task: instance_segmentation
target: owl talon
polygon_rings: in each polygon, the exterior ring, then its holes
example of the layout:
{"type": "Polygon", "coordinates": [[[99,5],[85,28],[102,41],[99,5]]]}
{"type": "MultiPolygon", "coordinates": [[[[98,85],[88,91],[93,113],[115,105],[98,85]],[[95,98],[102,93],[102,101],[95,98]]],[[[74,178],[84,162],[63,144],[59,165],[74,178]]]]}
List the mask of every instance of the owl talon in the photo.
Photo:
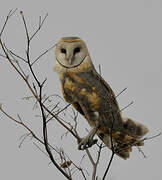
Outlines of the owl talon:
{"type": "Polygon", "coordinates": [[[97,143],[98,140],[96,139],[83,138],[79,144],[78,146],[78,150],[83,150],[88,148],[92,146],[97,143]]]}

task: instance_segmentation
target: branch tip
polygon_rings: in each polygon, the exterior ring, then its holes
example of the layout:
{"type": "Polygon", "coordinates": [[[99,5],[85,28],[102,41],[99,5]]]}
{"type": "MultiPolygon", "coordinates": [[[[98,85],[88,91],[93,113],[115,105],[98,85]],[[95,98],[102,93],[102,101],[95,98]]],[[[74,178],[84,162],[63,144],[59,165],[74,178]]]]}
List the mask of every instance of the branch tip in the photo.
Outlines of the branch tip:
{"type": "Polygon", "coordinates": [[[20,11],[20,14],[23,15],[23,11],[20,11]]]}

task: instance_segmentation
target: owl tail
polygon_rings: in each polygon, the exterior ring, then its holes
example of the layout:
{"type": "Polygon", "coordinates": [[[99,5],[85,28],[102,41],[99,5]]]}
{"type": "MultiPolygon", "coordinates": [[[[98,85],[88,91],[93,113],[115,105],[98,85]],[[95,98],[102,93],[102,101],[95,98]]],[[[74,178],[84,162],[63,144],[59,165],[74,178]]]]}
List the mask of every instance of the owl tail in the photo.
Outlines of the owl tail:
{"type": "Polygon", "coordinates": [[[97,134],[104,143],[108,148],[112,149],[111,140],[112,142],[113,140],[113,145],[116,156],[117,155],[124,159],[128,159],[132,150],[132,146],[140,146],[144,145],[144,140],[143,142],[141,138],[148,132],[148,129],[143,125],[132,120],[128,118],[123,118],[123,130],[121,131],[122,130],[114,132],[113,132],[112,136],[112,141],[109,135],[105,133],[104,134],[99,131],[97,134]]]}
{"type": "MultiPolygon", "coordinates": [[[[113,137],[112,136],[113,146],[115,150],[115,154],[122,158],[126,160],[128,157],[129,159],[129,155],[132,150],[132,147],[125,146],[125,143],[117,142],[117,139],[113,137]]],[[[109,149],[112,149],[111,140],[110,135],[101,133],[102,132],[97,132],[97,134],[99,137],[103,142],[109,149]]]]}
{"type": "Polygon", "coordinates": [[[147,132],[148,134],[148,129],[147,127],[143,125],[128,118],[124,118],[126,117],[122,118],[123,120],[123,125],[124,133],[133,137],[140,140],[147,132]]]}

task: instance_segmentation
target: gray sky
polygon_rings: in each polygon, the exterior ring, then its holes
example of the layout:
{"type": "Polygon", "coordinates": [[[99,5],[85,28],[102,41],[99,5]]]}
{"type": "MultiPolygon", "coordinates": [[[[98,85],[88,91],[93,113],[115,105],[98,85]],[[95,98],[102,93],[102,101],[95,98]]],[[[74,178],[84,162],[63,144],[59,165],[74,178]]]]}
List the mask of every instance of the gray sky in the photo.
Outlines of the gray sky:
{"type": "MultiPolygon", "coordinates": [[[[150,131],[149,136],[154,135],[162,131],[162,116],[161,112],[162,92],[162,25],[161,21],[162,17],[162,0],[101,0],[85,0],[79,1],[73,0],[33,1],[15,0],[13,1],[5,0],[0,8],[0,25],[1,27],[9,10],[11,9],[18,8],[18,12],[9,21],[7,28],[5,40],[7,45],[21,55],[24,56],[25,48],[25,42],[24,29],[21,17],[18,13],[22,9],[29,24],[29,28],[31,32],[37,27],[38,17],[47,13],[49,14],[48,18],[39,36],[36,37],[32,45],[32,57],[35,57],[56,42],[63,36],[79,36],[86,42],[93,62],[94,62],[96,69],[100,63],[102,70],[102,75],[106,81],[110,84],[116,94],[126,87],[129,89],[118,98],[120,107],[124,107],[133,100],[135,103],[123,112],[125,116],[129,117],[148,126],[150,131]]],[[[26,131],[22,128],[5,117],[1,115],[0,128],[0,140],[1,144],[0,155],[0,166],[1,172],[0,177],[4,179],[48,179],[53,178],[60,179],[64,179],[62,175],[53,166],[48,164],[49,160],[36,148],[30,140],[26,140],[21,149],[18,148],[20,141],[19,139],[26,131]]],[[[145,160],[135,147],[129,160],[125,161],[116,157],[111,167],[109,175],[110,179],[115,180],[128,180],[145,179],[150,180],[162,178],[161,171],[161,154],[162,150],[161,143],[162,138],[161,136],[156,139],[147,141],[142,149],[147,157],[145,160]]],[[[27,124],[38,133],[41,133],[41,124],[38,117],[33,117],[34,113],[31,106],[33,102],[24,101],[20,98],[31,95],[30,94],[23,82],[4,59],[0,57],[0,77],[1,87],[0,100],[6,110],[16,117],[18,112],[27,124]]],[[[54,54],[51,50],[35,67],[35,69],[41,79],[46,78],[48,79],[45,90],[48,94],[57,93],[61,95],[60,84],[57,75],[53,70],[54,60],[54,54]]],[[[77,162],[84,152],[78,152],[76,142],[69,136],[61,144],[72,159],[77,162]]],[[[50,132],[51,137],[50,140],[57,142],[58,138],[51,135],[58,129],[58,137],[64,132],[57,123],[51,123],[50,132]]],[[[99,171],[99,176],[103,172],[109,159],[110,151],[106,150],[102,156],[99,171]]],[[[85,127],[88,126],[86,122],[83,118],[79,117],[79,123],[81,131],[84,130],[82,136],[86,135],[85,127]]],[[[87,169],[92,169],[89,163],[87,169]]]]}

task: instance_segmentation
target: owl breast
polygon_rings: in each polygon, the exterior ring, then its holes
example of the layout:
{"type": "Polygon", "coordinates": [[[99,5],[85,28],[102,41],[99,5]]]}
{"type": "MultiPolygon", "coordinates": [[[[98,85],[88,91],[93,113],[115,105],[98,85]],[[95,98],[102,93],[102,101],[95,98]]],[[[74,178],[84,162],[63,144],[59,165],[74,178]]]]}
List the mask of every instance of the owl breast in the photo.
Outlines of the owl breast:
{"type": "Polygon", "coordinates": [[[62,89],[64,97],[65,98],[67,102],[72,103],[77,102],[75,101],[83,102],[81,103],[87,107],[88,107],[92,110],[93,109],[98,110],[100,105],[100,98],[98,94],[97,95],[96,87],[92,86],[89,85],[85,78],[80,77],[79,74],[80,73],[66,73],[63,77],[61,81],[62,81],[62,89]]]}

